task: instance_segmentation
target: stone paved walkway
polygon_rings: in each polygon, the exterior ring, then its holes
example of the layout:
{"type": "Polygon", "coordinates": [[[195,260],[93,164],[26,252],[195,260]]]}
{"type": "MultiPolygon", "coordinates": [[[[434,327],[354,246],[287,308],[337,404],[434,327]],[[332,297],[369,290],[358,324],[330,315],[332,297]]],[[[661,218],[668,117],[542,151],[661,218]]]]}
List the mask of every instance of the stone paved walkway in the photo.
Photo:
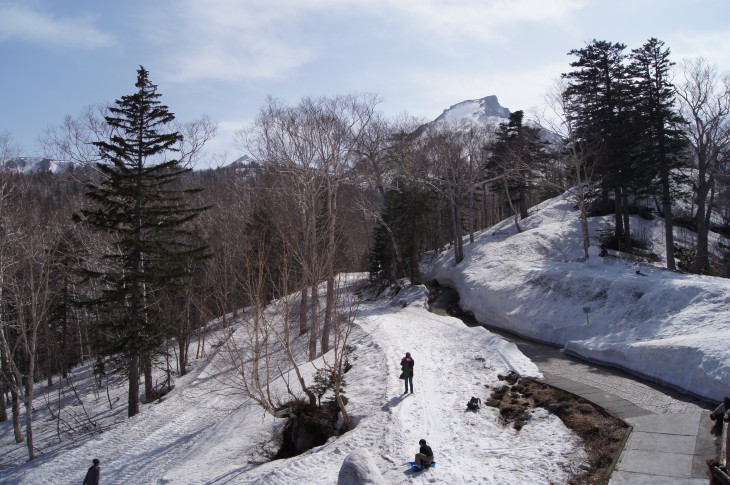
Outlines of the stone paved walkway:
{"type": "Polygon", "coordinates": [[[710,481],[706,460],[717,456],[717,449],[712,434],[709,416],[712,405],[645,381],[619,370],[586,362],[565,354],[558,348],[533,342],[508,333],[490,329],[516,344],[538,367],[543,374],[546,383],[580,396],[595,403],[632,426],[632,431],[610,479],[610,485],[642,485],[646,484],[679,485],[705,485],[710,481]]]}

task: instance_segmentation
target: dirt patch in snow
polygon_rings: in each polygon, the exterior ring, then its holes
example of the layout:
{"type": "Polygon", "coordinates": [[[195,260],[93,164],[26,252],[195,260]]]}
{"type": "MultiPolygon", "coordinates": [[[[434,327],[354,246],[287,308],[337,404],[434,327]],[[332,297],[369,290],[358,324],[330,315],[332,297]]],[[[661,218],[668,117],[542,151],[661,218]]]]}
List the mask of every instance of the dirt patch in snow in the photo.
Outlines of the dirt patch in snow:
{"type": "Polygon", "coordinates": [[[607,483],[611,472],[621,452],[631,428],[623,421],[611,415],[596,405],[580,397],[531,378],[522,378],[512,373],[506,376],[498,376],[505,384],[493,389],[490,397],[485,404],[500,409],[500,419],[503,425],[511,426],[520,431],[529,419],[530,410],[538,407],[543,408],[560,418],[566,426],[583,439],[588,458],[584,472],[571,478],[568,483],[572,485],[603,484],[607,483]]]}

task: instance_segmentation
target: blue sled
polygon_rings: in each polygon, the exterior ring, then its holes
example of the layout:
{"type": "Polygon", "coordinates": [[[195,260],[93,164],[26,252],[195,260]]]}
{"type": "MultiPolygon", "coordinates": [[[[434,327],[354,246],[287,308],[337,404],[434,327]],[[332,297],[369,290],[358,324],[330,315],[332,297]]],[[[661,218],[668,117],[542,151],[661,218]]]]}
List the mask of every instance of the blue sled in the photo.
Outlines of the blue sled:
{"type": "Polygon", "coordinates": [[[425,470],[431,468],[435,468],[436,466],[436,462],[432,461],[429,467],[421,468],[420,469],[416,463],[411,461],[412,462],[408,462],[409,467],[410,466],[413,471],[418,471],[425,470]]]}

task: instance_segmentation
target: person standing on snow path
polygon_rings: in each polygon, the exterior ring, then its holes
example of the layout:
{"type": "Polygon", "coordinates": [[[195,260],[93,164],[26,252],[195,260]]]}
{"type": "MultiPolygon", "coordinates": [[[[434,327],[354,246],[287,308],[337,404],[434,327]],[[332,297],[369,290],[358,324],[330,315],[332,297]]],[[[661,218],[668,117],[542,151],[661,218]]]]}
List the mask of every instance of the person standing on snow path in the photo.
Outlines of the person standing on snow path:
{"type": "Polygon", "coordinates": [[[401,376],[405,381],[405,390],[404,394],[409,393],[409,382],[410,384],[410,393],[413,394],[413,375],[414,361],[409,352],[407,352],[401,362],[402,373],[401,376]]]}
{"type": "Polygon", "coordinates": [[[420,468],[424,468],[429,467],[434,460],[433,452],[430,446],[428,446],[425,439],[421,439],[419,442],[420,447],[419,452],[415,456],[415,461],[416,465],[420,468]]]}
{"type": "Polygon", "coordinates": [[[93,459],[93,464],[88,470],[83,482],[83,485],[99,485],[100,481],[100,462],[97,458],[93,459]]]}

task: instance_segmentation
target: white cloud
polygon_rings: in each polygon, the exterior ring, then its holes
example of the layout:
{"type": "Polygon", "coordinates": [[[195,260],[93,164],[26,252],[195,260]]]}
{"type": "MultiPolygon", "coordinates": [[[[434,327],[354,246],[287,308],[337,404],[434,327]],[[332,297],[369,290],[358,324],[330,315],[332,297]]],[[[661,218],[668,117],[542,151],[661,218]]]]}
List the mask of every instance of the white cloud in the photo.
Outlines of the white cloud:
{"type": "Polygon", "coordinates": [[[489,42],[504,41],[516,24],[528,22],[561,22],[586,5],[586,0],[552,0],[548,2],[541,0],[457,0],[453,1],[435,0],[410,1],[394,0],[382,0],[383,6],[390,10],[401,13],[412,27],[421,31],[440,38],[460,37],[489,42]]]}
{"type": "Polygon", "coordinates": [[[423,40],[431,38],[435,42],[447,42],[457,40],[499,45],[520,35],[531,24],[547,24],[562,28],[569,28],[573,22],[575,14],[584,9],[590,0],[400,0],[374,0],[370,2],[371,10],[378,8],[383,16],[397,19],[398,23],[423,40]]]}
{"type": "Polygon", "coordinates": [[[117,45],[113,37],[93,26],[91,18],[84,17],[74,18],[57,18],[47,13],[35,11],[23,6],[0,4],[0,41],[15,40],[31,43],[44,45],[70,47],[99,48],[117,45]]]}
{"type": "Polygon", "coordinates": [[[277,78],[311,60],[314,55],[313,49],[307,45],[306,39],[295,38],[290,32],[295,21],[296,8],[284,6],[279,2],[239,2],[231,0],[213,0],[205,2],[189,0],[169,4],[167,8],[158,10],[148,22],[147,34],[150,39],[164,48],[170,60],[171,79],[182,82],[201,80],[222,80],[231,82],[250,79],[277,78]]]}
{"type": "Polygon", "coordinates": [[[671,44],[667,42],[672,51],[672,58],[675,62],[684,59],[691,59],[701,57],[705,58],[712,64],[718,65],[723,69],[727,69],[730,64],[730,31],[714,31],[716,32],[688,33],[684,33],[673,36],[671,44]]]}
{"type": "MultiPolygon", "coordinates": [[[[261,79],[280,79],[322,55],[319,49],[331,49],[354,33],[348,31],[345,19],[337,32],[328,31],[322,24],[323,18],[331,21],[339,16],[349,19],[357,18],[360,23],[375,22],[396,26],[399,31],[390,33],[396,41],[401,34],[442,49],[450,49],[449,42],[468,41],[503,43],[516,23],[548,21],[561,22],[585,5],[585,0],[555,0],[547,3],[542,0],[371,0],[367,2],[356,0],[279,0],[275,2],[258,0],[242,2],[234,0],[183,0],[157,7],[157,13],[150,16],[149,9],[145,13],[147,20],[146,36],[166,49],[172,79],[182,82],[201,80],[221,80],[230,82],[261,79]]],[[[357,38],[358,44],[368,43],[367,39],[357,38]]]]}

